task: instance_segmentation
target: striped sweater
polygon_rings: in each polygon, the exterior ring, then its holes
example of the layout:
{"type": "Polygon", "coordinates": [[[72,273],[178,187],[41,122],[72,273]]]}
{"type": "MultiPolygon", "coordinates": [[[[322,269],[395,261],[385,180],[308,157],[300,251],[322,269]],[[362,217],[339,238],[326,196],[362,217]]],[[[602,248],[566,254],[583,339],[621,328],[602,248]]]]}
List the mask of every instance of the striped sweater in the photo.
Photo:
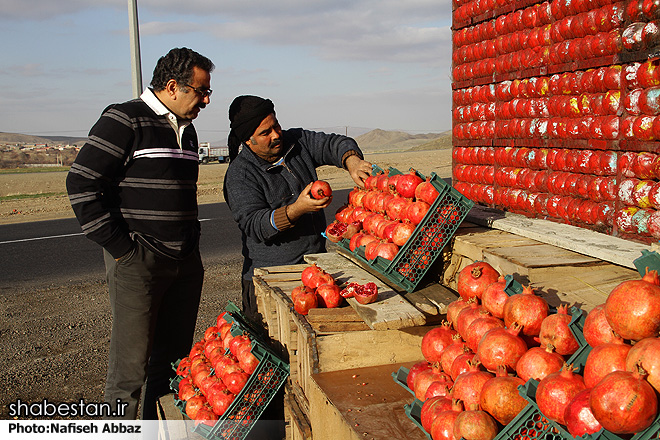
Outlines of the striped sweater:
{"type": "Polygon", "coordinates": [[[103,247],[115,258],[125,255],[133,246],[136,239],[157,253],[176,259],[185,258],[197,249],[200,231],[196,193],[198,173],[197,135],[191,123],[182,130],[180,145],[177,133],[167,118],[173,116],[156,100],[156,110],[161,105],[162,111],[153,111],[155,95],[148,90],[138,99],[108,106],[90,131],[88,139],[80,151],[67,176],[66,185],[72,207],[85,235],[103,247]],[[145,103],[145,96],[152,105],[145,103]]]}

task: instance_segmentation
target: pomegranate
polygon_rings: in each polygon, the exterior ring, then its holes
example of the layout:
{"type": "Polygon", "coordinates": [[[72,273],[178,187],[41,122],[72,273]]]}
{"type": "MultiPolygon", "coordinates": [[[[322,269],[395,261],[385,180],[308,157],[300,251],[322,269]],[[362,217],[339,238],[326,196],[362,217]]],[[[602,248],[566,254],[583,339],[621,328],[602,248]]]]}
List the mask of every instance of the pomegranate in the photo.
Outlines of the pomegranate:
{"type": "Polygon", "coordinates": [[[377,301],[378,297],[378,288],[376,284],[372,282],[369,282],[363,285],[358,285],[358,287],[354,293],[354,297],[358,303],[363,305],[370,304],[377,301]]]}
{"type": "Polygon", "coordinates": [[[451,374],[451,367],[454,361],[458,356],[462,354],[470,351],[470,350],[462,339],[459,334],[454,334],[452,337],[452,343],[447,346],[442,352],[440,364],[443,371],[448,374],[451,374]]]}
{"type": "Polygon", "coordinates": [[[376,239],[375,241],[371,241],[366,244],[364,252],[365,253],[365,257],[367,260],[371,260],[375,259],[378,255],[376,250],[378,246],[382,243],[380,240],[376,239]]]}
{"type": "Polygon", "coordinates": [[[463,268],[459,273],[457,279],[457,290],[460,296],[466,300],[472,297],[480,298],[487,287],[491,284],[497,281],[500,275],[498,271],[492,267],[489,263],[482,261],[478,261],[463,268]]]}
{"type": "Polygon", "coordinates": [[[566,304],[562,304],[557,308],[557,313],[547,316],[542,322],[539,334],[539,338],[541,345],[546,345],[551,344],[555,347],[555,351],[559,354],[564,356],[574,354],[579,347],[579,344],[569,327],[571,321],[571,317],[568,313],[566,304]]]}
{"type": "Polygon", "coordinates": [[[223,415],[234,399],[235,395],[230,392],[224,387],[219,386],[215,386],[210,389],[207,399],[212,408],[214,413],[219,416],[223,415]]]}
{"type": "Polygon", "coordinates": [[[521,328],[520,326],[515,325],[509,328],[495,328],[485,333],[478,345],[477,352],[478,357],[488,371],[496,371],[499,365],[505,365],[509,371],[515,371],[517,363],[522,356],[528,349],[527,344],[519,335],[521,328]]]}
{"type": "Polygon", "coordinates": [[[406,384],[409,389],[413,391],[414,385],[414,380],[417,375],[423,371],[432,369],[432,367],[430,363],[426,361],[421,361],[414,364],[409,370],[408,374],[406,378],[406,384]]]}
{"type": "Polygon", "coordinates": [[[516,366],[516,373],[525,382],[531,378],[540,381],[549,374],[560,371],[564,363],[564,358],[555,352],[553,346],[550,344],[544,347],[532,347],[520,358],[516,366]]]}
{"type": "Polygon", "coordinates": [[[259,364],[259,359],[253,355],[249,346],[245,346],[239,350],[238,355],[237,355],[239,367],[243,370],[248,374],[251,374],[255,371],[259,364]]]}
{"type": "Polygon", "coordinates": [[[383,173],[378,175],[376,179],[376,189],[377,189],[383,192],[388,192],[389,190],[388,182],[389,170],[387,170],[383,173]]]}
{"type": "Polygon", "coordinates": [[[465,339],[467,329],[472,322],[482,316],[482,312],[487,312],[482,306],[478,304],[478,301],[476,297],[472,297],[467,301],[469,306],[460,311],[460,312],[456,318],[456,321],[454,326],[460,335],[465,339]]]}
{"type": "Polygon", "coordinates": [[[312,292],[312,294],[315,290],[311,289],[303,284],[304,285],[297,286],[292,290],[291,295],[291,299],[294,303],[298,294],[304,291],[312,292]]]}
{"type": "Polygon", "coordinates": [[[444,396],[436,396],[425,400],[421,408],[420,415],[420,420],[423,428],[430,433],[432,424],[436,416],[442,412],[447,411],[452,409],[452,402],[451,398],[444,396]]]}
{"type": "Polygon", "coordinates": [[[190,368],[191,361],[189,357],[184,357],[179,363],[177,366],[176,371],[177,375],[184,377],[188,375],[190,368]]]}
{"type": "Polygon", "coordinates": [[[392,233],[392,242],[398,246],[403,246],[408,240],[414,231],[415,227],[411,222],[407,221],[401,223],[395,227],[392,233]]]}
{"type": "Polygon", "coordinates": [[[542,322],[548,314],[548,304],[546,300],[536,295],[530,286],[524,286],[522,293],[513,295],[505,301],[503,311],[505,325],[509,327],[516,323],[522,327],[522,334],[530,336],[535,336],[539,334],[542,322]]]}
{"type": "Polygon", "coordinates": [[[349,242],[349,247],[350,251],[355,252],[358,246],[359,241],[367,234],[360,232],[359,232],[354,235],[351,238],[349,242]]]}
{"type": "Polygon", "coordinates": [[[304,291],[298,294],[294,302],[294,310],[302,315],[307,315],[310,309],[318,307],[318,297],[314,291],[304,291]]]}
{"type": "Polygon", "coordinates": [[[509,376],[505,366],[501,365],[497,367],[496,377],[489,379],[484,385],[480,397],[480,405],[483,410],[487,412],[503,425],[506,425],[516,417],[520,411],[525,408],[528,403],[526,399],[521,396],[518,391],[518,386],[522,385],[526,382],[518,377],[509,376]]]}
{"type": "Polygon", "coordinates": [[[430,206],[428,203],[421,201],[416,201],[409,204],[405,212],[404,218],[409,220],[413,225],[418,225],[423,220],[430,208],[430,206]]]}
{"type": "Polygon", "coordinates": [[[432,366],[431,369],[422,371],[417,374],[414,380],[413,387],[413,391],[417,399],[424,401],[426,393],[431,384],[435,382],[451,383],[450,376],[449,376],[442,372],[437,368],[432,366]]]}
{"type": "Polygon", "coordinates": [[[243,388],[246,384],[249,378],[249,375],[243,371],[235,371],[230,373],[221,376],[223,382],[227,388],[227,390],[234,394],[238,394],[243,388]]]}
{"type": "Polygon", "coordinates": [[[648,271],[647,267],[647,272],[641,280],[624,281],[612,290],[607,299],[605,305],[606,319],[616,334],[625,339],[636,341],[649,337],[656,337],[660,332],[660,279],[656,270],[648,271]]]}
{"type": "Polygon", "coordinates": [[[496,281],[488,285],[482,294],[481,298],[482,306],[491,313],[491,315],[497,318],[503,318],[503,310],[504,302],[510,297],[504,290],[506,286],[506,280],[504,276],[500,276],[496,281]]]}
{"type": "Polygon", "coordinates": [[[411,169],[410,173],[406,174],[402,174],[396,181],[396,190],[399,195],[403,197],[411,199],[414,198],[416,189],[418,185],[422,183],[422,179],[418,176],[415,170],[411,169]]]}
{"type": "Polygon", "coordinates": [[[461,400],[466,405],[479,404],[480,400],[480,395],[483,387],[488,380],[495,375],[480,369],[481,363],[477,360],[473,360],[468,362],[468,371],[462,373],[456,377],[452,390],[452,397],[461,400]]]}
{"type": "Polygon", "coordinates": [[[626,370],[631,372],[636,370],[637,365],[641,365],[648,375],[646,380],[660,393],[660,338],[645,338],[636,343],[629,352],[626,359],[626,370]]]}
{"type": "Polygon", "coordinates": [[[491,440],[496,437],[498,430],[496,422],[486,411],[479,410],[479,404],[468,404],[469,409],[459,413],[454,422],[454,435],[457,439],[474,440],[491,440]]]}
{"type": "Polygon", "coordinates": [[[306,286],[310,288],[314,288],[315,281],[316,277],[323,271],[315,264],[311,264],[313,265],[307,267],[302,271],[301,276],[302,283],[306,286]]]}
{"type": "Polygon", "coordinates": [[[456,300],[451,302],[447,307],[447,319],[456,329],[456,325],[455,325],[457,317],[461,310],[465,308],[470,306],[468,302],[461,297],[456,300]]]}
{"type": "Polygon", "coordinates": [[[432,382],[427,389],[423,399],[424,401],[434,397],[446,397],[450,395],[450,390],[454,383],[450,380],[441,380],[432,382]]]}
{"type": "Polygon", "coordinates": [[[332,196],[332,191],[330,186],[328,182],[320,180],[318,180],[314,182],[313,181],[310,191],[311,196],[316,199],[321,199],[332,196]]]}
{"type": "Polygon", "coordinates": [[[310,285],[305,285],[311,289],[317,289],[320,285],[325,284],[334,284],[334,278],[328,273],[322,270],[310,279],[310,285]]]}
{"type": "Polygon", "coordinates": [[[612,371],[626,371],[626,359],[631,347],[620,340],[612,343],[602,344],[592,349],[587,356],[583,374],[585,384],[587,388],[592,388],[603,378],[612,371]]]}
{"type": "Polygon", "coordinates": [[[340,222],[335,220],[326,227],[325,233],[328,240],[334,243],[336,243],[340,241],[345,233],[347,232],[348,226],[346,223],[340,222]]]}
{"type": "Polygon", "coordinates": [[[448,322],[444,322],[443,324],[430,330],[423,336],[421,344],[421,350],[424,357],[428,362],[433,363],[441,362],[442,353],[446,347],[450,345],[453,341],[452,336],[456,334],[456,331],[451,328],[448,322]]]}
{"type": "Polygon", "coordinates": [[[589,403],[594,416],[605,429],[616,434],[632,434],[643,430],[650,426],[657,414],[658,408],[657,396],[652,386],[645,379],[646,373],[640,366],[637,372],[614,371],[603,378],[592,390],[589,403]]]}
{"type": "Polygon", "coordinates": [[[568,404],[565,409],[564,418],[569,433],[575,438],[583,436],[586,434],[593,434],[599,431],[602,427],[593,414],[590,407],[589,402],[591,391],[590,387],[578,393],[568,404]]]}
{"type": "Polygon", "coordinates": [[[201,407],[199,409],[196,413],[194,420],[195,420],[195,426],[201,423],[209,426],[213,426],[218,417],[207,403],[201,407]]]}
{"type": "Polygon", "coordinates": [[[179,385],[179,387],[177,397],[180,400],[187,400],[194,396],[196,392],[193,386],[189,381],[186,384],[182,381],[179,385]]]}
{"type": "Polygon", "coordinates": [[[434,185],[430,182],[430,177],[427,177],[426,181],[419,184],[415,191],[415,196],[416,200],[420,200],[425,202],[431,206],[439,194],[439,192],[435,189],[434,185]]]}
{"type": "Polygon", "coordinates": [[[463,403],[456,399],[452,399],[452,406],[451,410],[441,412],[436,416],[431,425],[430,433],[433,440],[460,440],[460,438],[457,439],[454,435],[454,422],[457,417],[463,410],[463,403]]]}
{"type": "Polygon", "coordinates": [[[395,258],[398,252],[399,248],[395,243],[385,242],[380,242],[376,247],[374,251],[374,258],[377,256],[391,261],[395,258]]]}
{"type": "Polygon", "coordinates": [[[465,340],[468,346],[471,350],[476,351],[479,343],[485,333],[495,328],[504,328],[504,324],[502,320],[494,317],[489,314],[485,309],[480,311],[480,316],[478,317],[470,323],[465,332],[465,340]]]}
{"type": "Polygon", "coordinates": [[[187,416],[194,420],[199,410],[206,404],[206,400],[204,396],[200,394],[197,394],[187,400],[185,406],[185,411],[187,416]]]}
{"type": "Polygon", "coordinates": [[[450,375],[454,382],[459,375],[468,371],[470,366],[470,362],[476,357],[476,353],[472,352],[468,347],[463,353],[456,357],[452,363],[450,370],[450,375]]]}
{"type": "Polygon", "coordinates": [[[595,347],[601,344],[613,342],[622,339],[614,333],[612,328],[607,321],[605,314],[605,304],[600,304],[592,309],[586,316],[583,328],[583,334],[586,341],[591,347],[595,347]]]}
{"type": "Polygon", "coordinates": [[[342,304],[343,298],[340,294],[340,290],[338,286],[333,282],[320,285],[315,292],[317,296],[317,301],[318,307],[335,308],[342,304]]]}
{"type": "Polygon", "coordinates": [[[410,204],[410,201],[400,196],[396,195],[388,201],[385,207],[385,211],[387,215],[390,219],[397,220],[402,220],[405,218],[405,214],[410,204]]]}
{"type": "Polygon", "coordinates": [[[549,374],[539,382],[536,394],[536,401],[540,411],[548,418],[561,424],[565,425],[564,413],[567,405],[578,393],[586,388],[582,376],[574,373],[574,368],[570,365],[565,364],[559,372],[549,374]]]}

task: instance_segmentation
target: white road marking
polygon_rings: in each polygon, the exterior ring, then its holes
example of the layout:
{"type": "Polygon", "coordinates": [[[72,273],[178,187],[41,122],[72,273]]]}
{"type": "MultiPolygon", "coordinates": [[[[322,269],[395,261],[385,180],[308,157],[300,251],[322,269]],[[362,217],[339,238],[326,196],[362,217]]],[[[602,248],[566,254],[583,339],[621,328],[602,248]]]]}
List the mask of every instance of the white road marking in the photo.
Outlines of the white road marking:
{"type": "MultiPolygon", "coordinates": [[[[0,241],[0,245],[4,244],[8,244],[24,242],[44,240],[49,239],[70,237],[84,235],[81,231],[80,233],[65,234],[59,235],[39,237],[30,238],[13,240],[4,241],[0,241]]],[[[209,218],[210,219],[199,219],[200,222],[214,220],[209,218]]]]}

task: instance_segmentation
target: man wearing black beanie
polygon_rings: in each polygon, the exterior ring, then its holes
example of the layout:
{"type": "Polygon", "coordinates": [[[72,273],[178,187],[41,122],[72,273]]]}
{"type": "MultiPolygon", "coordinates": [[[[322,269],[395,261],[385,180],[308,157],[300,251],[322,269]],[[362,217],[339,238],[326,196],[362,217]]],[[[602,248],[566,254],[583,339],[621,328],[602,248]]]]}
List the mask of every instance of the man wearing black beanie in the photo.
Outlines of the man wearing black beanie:
{"type": "Polygon", "coordinates": [[[299,128],[282,130],[277,119],[272,101],[255,96],[238,96],[229,107],[230,131],[228,142],[231,161],[225,177],[223,193],[242,234],[244,263],[242,272],[243,292],[243,309],[249,317],[256,317],[257,309],[252,278],[254,268],[304,263],[303,255],[325,252],[325,241],[321,235],[326,227],[325,216],[322,210],[330,204],[331,198],[315,199],[310,196],[311,183],[317,180],[316,168],[323,165],[334,165],[347,170],[357,185],[362,187],[372,168],[371,164],[363,159],[362,153],[354,139],[346,136],[309,131],[299,128]]]}

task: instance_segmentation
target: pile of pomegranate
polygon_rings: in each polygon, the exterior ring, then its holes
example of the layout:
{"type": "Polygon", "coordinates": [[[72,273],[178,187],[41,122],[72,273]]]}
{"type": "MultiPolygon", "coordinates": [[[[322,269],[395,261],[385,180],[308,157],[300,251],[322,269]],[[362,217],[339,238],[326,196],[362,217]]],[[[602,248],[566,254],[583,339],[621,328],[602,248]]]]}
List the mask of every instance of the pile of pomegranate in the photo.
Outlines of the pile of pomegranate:
{"type": "Polygon", "coordinates": [[[218,417],[223,415],[234,400],[236,396],[246,385],[251,375],[259,365],[259,361],[252,353],[252,340],[247,332],[233,337],[230,331],[232,324],[226,321],[223,314],[218,316],[216,325],[208,327],[205,332],[203,339],[194,344],[188,356],[182,359],[179,363],[176,370],[177,375],[181,377],[178,387],[177,399],[185,401],[185,413],[198,424],[202,423],[213,426],[218,417]]]}
{"type": "Polygon", "coordinates": [[[479,261],[465,267],[458,273],[457,288],[460,298],[448,305],[447,321],[427,332],[422,341],[421,348],[424,360],[410,367],[406,383],[417,398],[422,401],[421,424],[434,440],[493,439],[501,427],[511,422],[529,402],[519,394],[517,387],[532,378],[539,382],[535,398],[539,410],[547,418],[562,425],[575,437],[594,433],[603,428],[616,434],[632,434],[648,429],[658,414],[658,393],[660,388],[660,279],[656,271],[650,271],[641,279],[622,283],[612,291],[605,304],[594,308],[584,320],[584,337],[591,347],[584,366],[567,364],[567,360],[581,347],[569,327],[571,320],[566,304],[559,306],[556,313],[549,314],[548,303],[527,285],[521,293],[510,296],[504,291],[506,280],[488,263],[479,261]]]}
{"type": "Polygon", "coordinates": [[[301,274],[301,280],[302,284],[294,288],[291,293],[291,297],[295,311],[303,315],[307,315],[311,309],[319,307],[332,308],[339,307],[344,302],[344,298],[354,298],[361,304],[367,304],[375,302],[378,296],[378,289],[376,283],[370,282],[363,285],[353,282],[349,283],[340,289],[332,275],[319,267],[315,263],[304,269],[301,274]]]}
{"type": "Polygon", "coordinates": [[[423,219],[439,194],[428,177],[425,182],[414,170],[403,174],[390,174],[389,170],[379,174],[373,175],[366,179],[364,189],[356,187],[349,193],[348,204],[340,208],[335,215],[335,220],[326,228],[326,237],[334,243],[344,239],[349,240],[349,248],[352,252],[359,247],[365,246],[365,259],[372,260],[379,256],[388,260],[393,260],[399,250],[409,239],[416,227],[423,219]]]}

